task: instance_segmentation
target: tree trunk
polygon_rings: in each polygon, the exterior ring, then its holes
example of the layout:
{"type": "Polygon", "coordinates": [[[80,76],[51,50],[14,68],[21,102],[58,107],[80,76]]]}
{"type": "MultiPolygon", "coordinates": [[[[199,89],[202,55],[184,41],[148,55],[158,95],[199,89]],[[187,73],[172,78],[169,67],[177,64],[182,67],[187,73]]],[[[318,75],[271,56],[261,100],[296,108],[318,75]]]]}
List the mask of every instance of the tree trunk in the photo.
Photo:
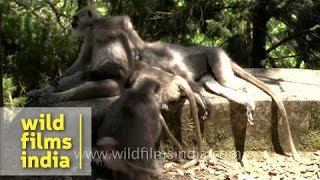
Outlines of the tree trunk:
{"type": "Polygon", "coordinates": [[[256,0],[255,5],[252,11],[252,22],[253,26],[252,45],[252,50],[251,54],[252,58],[252,67],[255,68],[260,68],[262,67],[261,62],[262,60],[266,59],[266,51],[265,47],[266,43],[267,23],[270,17],[270,16],[267,10],[268,0],[256,0]]]}

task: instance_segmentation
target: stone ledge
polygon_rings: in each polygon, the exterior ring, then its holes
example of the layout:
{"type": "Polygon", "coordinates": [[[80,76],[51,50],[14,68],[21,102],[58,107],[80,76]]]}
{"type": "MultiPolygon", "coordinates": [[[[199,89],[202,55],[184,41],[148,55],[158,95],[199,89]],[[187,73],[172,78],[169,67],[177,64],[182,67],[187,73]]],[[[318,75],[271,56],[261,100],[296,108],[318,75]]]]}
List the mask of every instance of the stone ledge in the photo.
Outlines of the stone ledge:
{"type": "MultiPolygon", "coordinates": [[[[212,103],[211,110],[208,118],[204,124],[204,141],[205,149],[222,150],[234,150],[236,144],[237,149],[243,149],[245,144],[245,150],[273,150],[271,132],[277,132],[271,129],[271,123],[278,118],[271,118],[276,116],[271,98],[263,92],[247,82],[244,82],[247,91],[256,101],[256,109],[254,113],[254,126],[247,125],[245,113],[246,111],[244,107],[235,103],[231,103],[224,98],[212,94],[208,94],[212,103]]],[[[294,140],[298,150],[315,151],[320,149],[320,71],[312,70],[290,69],[246,69],[251,73],[264,82],[282,98],[287,112],[294,140]]],[[[183,140],[185,144],[191,145],[195,143],[194,138],[193,124],[189,117],[189,107],[187,101],[183,106],[177,105],[181,102],[169,104],[170,112],[164,112],[163,114],[171,129],[173,129],[175,136],[183,140]],[[180,122],[180,114],[182,118],[180,122]]],[[[102,98],[89,100],[64,102],[54,104],[53,106],[92,107],[93,115],[97,116],[101,116],[104,110],[116,98],[102,98]]],[[[279,122],[279,128],[280,142],[284,149],[287,150],[287,143],[283,140],[286,136],[283,130],[282,121],[279,122]]],[[[95,126],[95,121],[92,125],[95,126]]]]}
{"type": "MultiPolygon", "coordinates": [[[[271,134],[275,132],[275,123],[277,113],[274,109],[271,98],[259,89],[244,81],[247,92],[256,100],[256,109],[254,113],[254,121],[255,125],[251,126],[246,124],[245,108],[235,103],[231,103],[224,98],[215,95],[209,94],[212,106],[210,107],[211,111],[208,118],[205,122],[204,133],[204,139],[205,149],[222,150],[234,150],[235,144],[237,144],[238,148],[243,149],[245,143],[245,150],[273,150],[271,134]],[[270,123],[274,121],[273,126],[270,123]]],[[[294,140],[298,150],[305,150],[312,151],[320,149],[320,71],[313,70],[291,69],[246,69],[259,79],[266,83],[270,88],[282,98],[286,109],[294,140]]],[[[181,131],[183,141],[187,144],[193,144],[193,125],[190,119],[188,103],[185,103],[181,110],[181,116],[182,126],[181,131]]],[[[171,113],[165,113],[165,117],[169,124],[177,124],[172,126],[179,139],[179,130],[174,127],[178,127],[180,123],[175,122],[179,117],[179,107],[173,104],[170,108],[171,113]]],[[[282,121],[279,121],[279,127],[280,143],[286,152],[288,149],[285,139],[286,135],[283,130],[282,121]]]]}

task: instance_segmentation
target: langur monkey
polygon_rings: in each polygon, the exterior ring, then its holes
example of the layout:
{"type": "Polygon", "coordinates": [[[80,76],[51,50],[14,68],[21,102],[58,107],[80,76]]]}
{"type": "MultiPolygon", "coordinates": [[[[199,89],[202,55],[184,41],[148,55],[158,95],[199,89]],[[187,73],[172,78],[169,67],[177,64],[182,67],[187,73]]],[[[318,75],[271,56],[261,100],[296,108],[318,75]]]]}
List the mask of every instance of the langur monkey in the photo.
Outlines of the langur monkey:
{"type": "MultiPolygon", "coordinates": [[[[202,150],[202,137],[200,128],[200,124],[198,116],[197,101],[200,105],[203,101],[198,97],[195,96],[190,86],[187,81],[180,76],[169,73],[162,70],[154,67],[148,66],[141,62],[136,62],[135,70],[130,78],[129,82],[133,87],[138,86],[146,81],[146,79],[149,79],[160,82],[162,86],[162,101],[161,99],[162,104],[166,104],[172,101],[178,101],[181,97],[186,96],[189,101],[191,114],[195,126],[196,138],[198,148],[197,157],[189,162],[183,165],[183,168],[188,168],[197,164],[200,158],[202,150]]],[[[180,151],[181,149],[181,145],[178,145],[180,151]]],[[[175,139],[173,136],[169,139],[175,139]]],[[[165,131],[170,132],[169,129],[165,131]]],[[[163,126],[166,128],[168,126],[163,126]]],[[[161,116],[162,120],[164,121],[161,116]]]]}
{"type": "MultiPolygon", "coordinates": [[[[72,23],[73,31],[73,35],[85,37],[78,59],[76,61],[61,77],[57,84],[53,93],[49,93],[44,95],[39,98],[39,103],[43,105],[51,104],[63,101],[70,101],[88,99],[92,98],[116,96],[120,95],[123,90],[132,67],[132,52],[131,45],[126,33],[123,30],[129,31],[132,26],[129,17],[125,16],[121,16],[105,18],[100,18],[92,8],[87,6],[77,12],[72,23]]],[[[177,147],[177,148],[181,150],[181,146],[179,143],[170,132],[163,118],[160,113],[159,119],[169,137],[177,147]]],[[[200,100],[197,100],[203,108],[205,104],[200,100]]]]}
{"type": "MultiPolygon", "coordinates": [[[[118,175],[118,173],[120,173],[122,177],[120,179],[123,178],[121,179],[127,180],[127,178],[139,178],[140,176],[140,179],[145,176],[159,176],[160,174],[159,170],[152,169],[148,167],[142,167],[133,163],[128,160],[119,158],[119,159],[113,156],[118,150],[118,149],[120,145],[119,144],[114,138],[110,137],[104,137],[100,139],[99,139],[94,150],[95,151],[103,151],[108,156],[106,156],[94,159],[95,164],[96,163],[103,163],[105,168],[107,168],[113,171],[113,179],[119,179],[118,175]]],[[[135,140],[134,138],[133,141],[135,140]]]]}
{"type": "Polygon", "coordinates": [[[50,86],[46,88],[29,92],[28,95],[32,97],[36,97],[40,95],[39,101],[43,104],[48,103],[52,103],[62,101],[88,99],[88,98],[118,96],[124,87],[128,78],[133,55],[132,45],[123,29],[130,29],[132,26],[128,17],[124,16],[105,18],[100,18],[99,16],[91,7],[87,6],[77,12],[72,22],[73,34],[85,38],[77,60],[73,64],[59,79],[54,82],[54,86],[50,86]]]}
{"type": "Polygon", "coordinates": [[[154,173],[148,169],[158,169],[154,158],[155,144],[159,138],[161,130],[161,125],[159,120],[162,95],[162,85],[157,81],[149,79],[144,79],[141,83],[137,84],[130,88],[125,90],[116,101],[112,103],[104,115],[104,118],[97,131],[98,146],[102,147],[103,150],[112,150],[123,152],[121,157],[116,156],[114,157],[104,159],[106,167],[114,170],[117,174],[117,178],[125,180],[134,179],[144,180],[154,173]],[[133,152],[137,152],[139,157],[131,157],[132,153],[125,153],[128,152],[133,152]]]}
{"type": "MultiPolygon", "coordinates": [[[[252,124],[253,119],[252,114],[255,108],[255,103],[248,94],[242,91],[238,91],[241,83],[239,78],[246,80],[270,95],[276,103],[281,116],[285,125],[285,129],[288,135],[288,141],[291,153],[296,160],[301,159],[294,145],[286,111],[284,106],[281,100],[268,86],[246,71],[229,58],[226,52],[220,48],[201,46],[202,45],[186,47],[179,45],[160,42],[144,42],[135,31],[128,31],[128,36],[139,52],[140,60],[148,64],[159,68],[163,70],[180,76],[186,79],[189,83],[193,81],[200,81],[204,87],[215,93],[235,102],[245,105],[247,109],[247,118],[249,123],[252,124]],[[213,75],[214,78],[205,78],[209,74],[213,75]],[[206,81],[206,79],[210,79],[210,81],[206,81]]],[[[197,89],[192,89],[196,92],[197,92],[197,89]]]]}

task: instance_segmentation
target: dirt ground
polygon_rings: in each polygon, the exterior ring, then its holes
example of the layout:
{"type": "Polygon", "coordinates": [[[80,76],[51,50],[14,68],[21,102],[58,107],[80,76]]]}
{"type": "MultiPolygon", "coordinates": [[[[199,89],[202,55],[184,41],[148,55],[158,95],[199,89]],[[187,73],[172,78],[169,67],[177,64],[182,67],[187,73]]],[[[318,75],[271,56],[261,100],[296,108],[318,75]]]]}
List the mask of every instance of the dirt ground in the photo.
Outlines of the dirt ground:
{"type": "MultiPolygon", "coordinates": [[[[155,179],[160,180],[214,180],[218,179],[239,180],[249,180],[260,179],[265,180],[272,179],[282,179],[287,180],[295,179],[299,180],[304,179],[313,180],[320,179],[320,151],[314,152],[300,152],[302,161],[298,162],[291,157],[284,156],[268,152],[267,151],[263,152],[254,151],[250,152],[245,152],[245,155],[243,159],[243,167],[240,163],[236,162],[235,156],[231,156],[232,152],[223,155],[223,158],[218,156],[220,154],[210,151],[201,160],[199,164],[186,170],[179,168],[180,164],[173,162],[167,162],[163,164],[163,176],[155,179]]],[[[71,180],[75,179],[84,180],[108,180],[103,178],[77,177],[59,177],[55,176],[51,177],[30,177],[26,176],[14,177],[0,177],[0,179],[9,180],[71,180]]]]}
{"type": "Polygon", "coordinates": [[[179,168],[179,164],[172,162],[168,162],[164,164],[164,179],[189,180],[202,180],[225,179],[238,180],[265,179],[263,180],[272,179],[320,179],[320,151],[314,152],[300,152],[301,160],[299,163],[291,157],[284,156],[268,152],[245,152],[243,160],[243,167],[240,163],[236,162],[236,159],[231,157],[223,158],[213,155],[213,153],[209,151],[207,156],[200,161],[199,165],[186,170],[179,168]]]}

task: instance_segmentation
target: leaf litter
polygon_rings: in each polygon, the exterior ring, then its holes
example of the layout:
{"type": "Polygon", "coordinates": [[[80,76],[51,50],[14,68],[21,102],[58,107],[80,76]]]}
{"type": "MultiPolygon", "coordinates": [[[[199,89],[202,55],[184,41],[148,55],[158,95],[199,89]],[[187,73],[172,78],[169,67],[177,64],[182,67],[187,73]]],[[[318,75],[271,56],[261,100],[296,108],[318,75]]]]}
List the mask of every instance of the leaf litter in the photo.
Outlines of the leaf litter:
{"type": "Polygon", "coordinates": [[[201,159],[198,165],[187,169],[182,169],[179,163],[167,162],[164,166],[164,179],[198,180],[211,180],[216,179],[239,180],[264,179],[320,179],[320,151],[314,152],[300,152],[302,159],[300,162],[295,161],[292,157],[285,156],[266,151],[262,152],[255,151],[245,152],[243,160],[243,166],[237,162],[235,157],[227,159],[214,156],[212,152],[208,151],[207,156],[201,159]]]}

